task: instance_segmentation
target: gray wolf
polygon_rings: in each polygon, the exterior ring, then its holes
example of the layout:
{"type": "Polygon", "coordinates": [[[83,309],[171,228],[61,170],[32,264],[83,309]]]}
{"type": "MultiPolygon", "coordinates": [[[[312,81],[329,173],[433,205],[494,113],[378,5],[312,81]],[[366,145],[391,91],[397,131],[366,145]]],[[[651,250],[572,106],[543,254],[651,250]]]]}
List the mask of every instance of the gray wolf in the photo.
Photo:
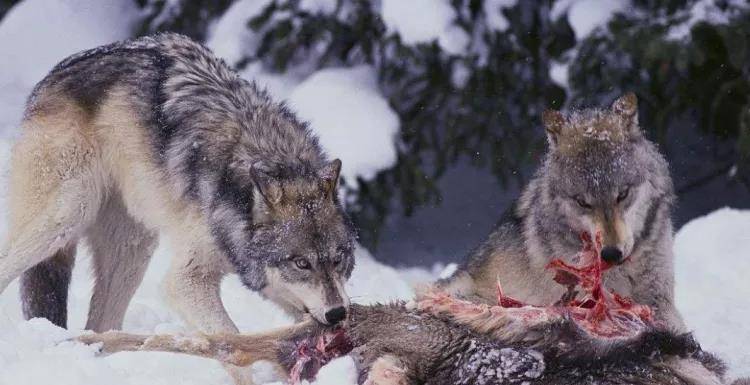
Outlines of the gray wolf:
{"type": "Polygon", "coordinates": [[[527,318],[513,311],[525,312],[525,309],[506,309],[508,313],[468,312],[456,311],[456,303],[449,302],[425,311],[401,304],[363,306],[352,305],[346,332],[350,342],[349,346],[315,322],[309,321],[257,335],[209,335],[196,337],[150,336],[126,334],[120,332],[83,335],[78,339],[86,344],[101,343],[102,352],[106,354],[122,351],[158,351],[177,352],[211,358],[238,365],[248,365],[260,359],[276,361],[286,370],[299,373],[301,378],[310,378],[327,359],[326,352],[343,353],[352,348],[360,374],[360,383],[368,385],[407,385],[482,384],[495,385],[521,383],[532,385],[598,384],[609,385],[643,384],[724,385],[724,364],[717,358],[703,351],[690,335],[658,329],[647,329],[631,338],[613,338],[608,341],[599,341],[579,332],[568,319],[527,318]],[[325,347],[322,355],[310,354],[300,367],[299,345],[320,346],[321,339],[325,347]],[[508,328],[511,323],[519,327],[508,328]]]}
{"type": "Polygon", "coordinates": [[[553,258],[571,259],[582,246],[581,233],[601,234],[603,242],[602,258],[617,265],[604,279],[608,288],[654,308],[657,318],[676,330],[684,330],[683,320],[674,305],[673,243],[672,208],[675,198],[667,163],[654,144],[646,139],[638,123],[637,100],[635,94],[629,93],[619,98],[607,109],[584,109],[565,115],[557,111],[546,111],[542,117],[548,140],[548,151],[541,166],[522,193],[521,197],[484,242],[469,254],[462,266],[448,279],[438,282],[437,286],[451,293],[486,301],[494,301],[496,297],[496,282],[501,283],[506,295],[531,304],[548,304],[560,299],[564,289],[551,280],[553,273],[545,268],[553,258]]]}
{"type": "Polygon", "coordinates": [[[90,49],[63,60],[35,87],[26,104],[21,136],[12,149],[9,201],[9,233],[0,251],[0,293],[15,278],[21,276],[25,317],[44,317],[66,327],[66,294],[77,245],[85,240],[92,252],[95,281],[86,328],[97,332],[120,328],[130,300],[142,278],[160,233],[166,236],[175,251],[163,286],[169,303],[189,325],[205,333],[238,332],[220,300],[220,282],[227,273],[237,273],[246,287],[266,296],[297,317],[308,312],[320,322],[331,325],[345,319],[350,302],[343,286],[353,268],[354,231],[339,202],[337,188],[341,161],[327,159],[313,133],[283,105],[273,101],[265,91],[242,79],[205,47],[179,34],[161,34],[90,49]]]}

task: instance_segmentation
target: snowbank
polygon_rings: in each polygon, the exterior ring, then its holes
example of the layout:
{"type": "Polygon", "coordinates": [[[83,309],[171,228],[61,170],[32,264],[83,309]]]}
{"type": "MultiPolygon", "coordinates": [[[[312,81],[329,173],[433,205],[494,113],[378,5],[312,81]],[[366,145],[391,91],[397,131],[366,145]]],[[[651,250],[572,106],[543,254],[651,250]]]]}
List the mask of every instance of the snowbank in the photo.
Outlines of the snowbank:
{"type": "Polygon", "coordinates": [[[717,353],[729,364],[731,377],[750,377],[750,328],[747,323],[750,318],[750,217],[750,210],[736,210],[725,208],[689,222],[676,234],[674,251],[676,256],[676,302],[686,321],[689,328],[693,330],[704,349],[717,353]]]}
{"type": "Polygon", "coordinates": [[[622,0],[559,0],[552,5],[551,14],[552,19],[558,19],[562,14],[567,12],[568,21],[575,33],[576,40],[580,41],[585,38],[596,28],[607,23],[615,12],[625,10],[631,2],[622,0]]]}
{"type": "MultiPolygon", "coordinates": [[[[89,274],[89,255],[84,246],[77,260],[70,292],[70,332],[42,320],[22,321],[17,280],[0,297],[0,385],[23,384],[85,385],[90,384],[231,384],[220,364],[210,360],[164,353],[123,353],[97,359],[92,348],[63,341],[77,334],[85,323],[92,283],[89,274]]],[[[9,142],[21,114],[23,102],[35,83],[57,62],[73,52],[129,37],[138,9],[128,0],[99,1],[91,0],[26,0],[12,9],[0,24],[0,127],[0,240],[6,231],[5,192],[9,142]]],[[[732,365],[732,376],[750,375],[750,356],[741,344],[750,340],[750,332],[744,321],[750,318],[750,309],[746,306],[750,288],[742,273],[750,271],[750,212],[725,209],[691,222],[678,233],[676,240],[678,305],[705,348],[719,353],[732,365]]],[[[372,68],[328,69],[308,75],[303,73],[289,76],[268,75],[257,66],[250,66],[241,74],[270,88],[278,99],[289,98],[293,108],[313,125],[328,153],[343,159],[344,177],[351,181],[356,177],[369,178],[395,161],[394,140],[400,122],[383,97],[377,91],[372,68]]],[[[407,44],[436,40],[448,50],[463,47],[461,32],[452,27],[453,11],[445,0],[420,7],[423,1],[383,0],[384,14],[388,28],[399,33],[407,44]]],[[[412,297],[412,285],[435,279],[443,268],[398,271],[375,261],[365,249],[357,248],[357,266],[346,289],[358,304],[412,297]]],[[[159,283],[167,268],[171,252],[167,239],[160,244],[147,273],[130,306],[123,326],[126,331],[142,333],[177,333],[187,331],[177,316],[170,311],[160,296],[159,283]]],[[[268,301],[245,289],[233,275],[222,283],[222,296],[229,312],[242,331],[251,332],[289,324],[293,321],[268,301]]],[[[209,45],[230,62],[241,57],[251,36],[245,33],[244,24],[266,1],[242,0],[236,3],[213,29],[209,45]]],[[[558,2],[566,10],[579,38],[607,20],[615,8],[612,1],[571,0],[558,2]]],[[[321,371],[317,384],[356,384],[352,360],[343,357],[321,371]]],[[[273,381],[268,365],[256,365],[258,383],[273,381]]],[[[303,1],[304,6],[313,11],[330,7],[333,2],[324,0],[303,1]]],[[[491,24],[497,29],[505,28],[501,14],[491,24]]],[[[495,9],[514,0],[487,1],[495,9]]]]}
{"type": "Polygon", "coordinates": [[[313,130],[319,137],[321,144],[328,154],[342,159],[342,177],[353,187],[357,176],[367,179],[373,178],[376,172],[393,164],[396,160],[395,137],[399,127],[398,117],[377,90],[375,75],[372,68],[367,65],[351,68],[324,69],[312,75],[294,89],[289,98],[289,103],[301,119],[309,121],[313,130]]]}
{"type": "Polygon", "coordinates": [[[206,44],[218,56],[223,58],[229,65],[234,65],[246,55],[252,53],[260,42],[258,37],[248,28],[247,23],[251,18],[259,14],[267,5],[271,1],[267,0],[240,0],[233,3],[224,13],[210,31],[206,44]]]}
{"type": "Polygon", "coordinates": [[[330,14],[336,9],[337,0],[301,0],[299,6],[300,8],[305,10],[311,13],[315,13],[330,14]]]}
{"type": "MultiPolygon", "coordinates": [[[[399,118],[378,90],[373,69],[367,66],[351,68],[312,70],[303,65],[298,68],[293,68],[282,75],[266,72],[259,63],[251,63],[239,72],[242,77],[267,89],[276,100],[286,100],[302,120],[309,121],[321,144],[329,155],[343,160],[342,175],[351,187],[356,187],[356,178],[371,179],[379,171],[393,165],[396,161],[395,138],[399,128],[399,118]]],[[[254,51],[258,38],[247,29],[247,21],[263,9],[267,1],[242,0],[232,5],[219,20],[210,34],[207,44],[215,53],[230,63],[234,63],[254,51]]],[[[335,1],[321,0],[306,0],[299,5],[311,12],[324,11],[335,5],[335,1]]]]}
{"type": "Polygon", "coordinates": [[[26,0],[13,7],[3,19],[0,25],[0,62],[3,66],[0,75],[0,135],[7,135],[20,120],[23,103],[34,85],[59,61],[71,54],[85,49],[127,38],[131,35],[139,11],[134,2],[125,0],[102,1],[92,0],[26,0]]]}
{"type": "Polygon", "coordinates": [[[517,4],[517,0],[485,0],[483,4],[483,9],[486,15],[488,24],[493,29],[500,31],[505,31],[509,27],[509,23],[502,12],[502,8],[511,8],[517,4]]]}
{"type": "Polygon", "coordinates": [[[382,0],[381,16],[388,30],[399,34],[403,43],[409,45],[431,42],[437,40],[439,45],[448,53],[458,54],[462,53],[468,44],[469,38],[463,30],[454,25],[455,11],[447,0],[412,0],[408,1],[398,0],[382,0]]]}

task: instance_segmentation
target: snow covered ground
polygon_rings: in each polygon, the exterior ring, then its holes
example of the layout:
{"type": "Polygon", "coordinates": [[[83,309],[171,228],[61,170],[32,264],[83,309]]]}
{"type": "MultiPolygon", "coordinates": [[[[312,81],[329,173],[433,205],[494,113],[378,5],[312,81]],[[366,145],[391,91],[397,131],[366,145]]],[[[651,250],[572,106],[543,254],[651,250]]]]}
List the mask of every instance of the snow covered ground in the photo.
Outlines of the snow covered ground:
{"type": "Polygon", "coordinates": [[[729,363],[731,376],[750,377],[750,327],[747,322],[750,318],[750,227],[750,210],[736,210],[724,208],[703,217],[697,218],[683,226],[676,235],[674,251],[677,259],[676,268],[676,302],[688,325],[693,331],[704,349],[717,353],[729,363]]]}
{"type": "MultiPolygon", "coordinates": [[[[210,360],[162,353],[123,353],[104,358],[94,357],[93,348],[62,341],[77,334],[84,325],[91,288],[88,253],[84,248],[77,259],[70,295],[70,332],[55,327],[43,320],[22,321],[16,281],[0,297],[0,385],[73,384],[230,384],[229,379],[219,364],[210,360]]],[[[725,209],[689,223],[677,234],[677,303],[706,349],[720,353],[730,363],[732,376],[750,375],[750,355],[743,345],[750,341],[748,300],[750,285],[742,274],[750,270],[750,212],[725,209]]],[[[127,37],[138,14],[130,1],[62,0],[26,0],[12,10],[0,25],[0,188],[5,189],[10,139],[17,134],[15,127],[21,115],[23,101],[31,88],[56,62],[72,52],[127,37]],[[30,29],[28,25],[45,26],[30,29]]],[[[265,73],[256,66],[249,66],[241,75],[262,82],[278,99],[288,99],[291,105],[321,136],[321,142],[331,154],[342,157],[346,179],[372,177],[376,171],[394,162],[394,138],[400,122],[373,85],[370,67],[303,72],[282,76],[265,73]]],[[[444,272],[442,268],[397,270],[376,262],[365,249],[357,249],[357,266],[348,285],[349,294],[360,303],[412,297],[412,284],[433,280],[444,272]]],[[[143,333],[177,333],[185,331],[182,322],[165,306],[159,291],[160,278],[166,270],[170,252],[169,240],[163,240],[129,309],[124,327],[127,331],[143,333]]],[[[236,277],[228,277],[223,285],[223,297],[229,312],[242,331],[253,332],[288,324],[292,321],[275,306],[243,288],[236,277]]],[[[245,21],[264,0],[241,0],[214,27],[208,44],[231,63],[239,59],[254,37],[246,34],[245,21]]],[[[434,19],[435,28],[409,29],[408,6],[392,0],[387,21],[389,28],[416,42],[437,38],[445,48],[461,48],[462,40],[448,24],[444,7],[437,7],[425,18],[434,19]]],[[[347,385],[356,383],[351,359],[343,358],[322,369],[317,384],[347,385]]],[[[273,381],[268,366],[256,365],[259,383],[273,381]]],[[[0,194],[0,239],[6,230],[4,192],[0,194]]],[[[312,8],[329,6],[330,1],[311,0],[303,2],[312,8]]],[[[514,3],[510,0],[494,0],[493,8],[514,3]]],[[[502,18],[492,23],[504,29],[502,18]]],[[[591,27],[582,28],[577,34],[590,32],[591,27]]],[[[566,4],[574,8],[574,0],[566,4]]]]}

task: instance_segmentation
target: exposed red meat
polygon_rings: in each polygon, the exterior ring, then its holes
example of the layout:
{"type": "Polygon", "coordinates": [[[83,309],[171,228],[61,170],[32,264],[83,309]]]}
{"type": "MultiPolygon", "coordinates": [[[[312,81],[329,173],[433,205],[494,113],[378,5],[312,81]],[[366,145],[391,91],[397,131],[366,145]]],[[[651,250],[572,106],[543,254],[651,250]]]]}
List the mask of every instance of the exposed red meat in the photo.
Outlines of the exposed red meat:
{"type": "Polygon", "coordinates": [[[584,246],[578,256],[583,266],[575,267],[559,259],[553,259],[547,267],[557,271],[554,281],[570,287],[573,282],[581,289],[584,296],[579,299],[571,299],[561,305],[577,323],[591,334],[602,337],[626,337],[640,331],[645,324],[653,323],[652,311],[649,306],[637,304],[629,298],[623,297],[612,291],[606,290],[603,285],[603,274],[613,266],[600,257],[602,247],[601,234],[597,233],[594,240],[587,232],[581,235],[584,246]]]}
{"type": "Polygon", "coordinates": [[[602,247],[601,234],[597,234],[593,239],[587,232],[581,235],[583,246],[576,259],[582,262],[580,266],[574,266],[559,259],[553,259],[546,268],[557,270],[553,280],[568,288],[568,292],[557,303],[544,306],[528,304],[505,295],[499,282],[497,286],[497,306],[490,306],[463,301],[449,296],[443,293],[429,293],[419,302],[418,307],[424,311],[438,313],[448,312],[458,320],[470,318],[466,316],[481,314],[497,318],[499,324],[518,323],[528,326],[546,322],[566,315],[594,338],[625,338],[634,336],[644,330],[646,326],[653,323],[652,311],[648,306],[637,304],[632,300],[605,289],[603,285],[603,274],[613,266],[599,257],[602,247]]]}
{"type": "Polygon", "coordinates": [[[290,380],[291,384],[299,384],[301,380],[313,380],[322,366],[323,366],[335,358],[348,354],[353,349],[353,345],[343,329],[339,328],[319,336],[312,336],[299,341],[293,358],[295,362],[290,372],[290,380]]]}

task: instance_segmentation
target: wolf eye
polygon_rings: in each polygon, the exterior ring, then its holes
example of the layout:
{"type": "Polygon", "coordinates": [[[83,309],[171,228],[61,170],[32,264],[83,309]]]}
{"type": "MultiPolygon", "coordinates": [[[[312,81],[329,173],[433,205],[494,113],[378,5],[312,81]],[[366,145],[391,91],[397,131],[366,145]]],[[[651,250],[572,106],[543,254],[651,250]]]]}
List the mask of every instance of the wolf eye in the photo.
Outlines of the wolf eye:
{"type": "Polygon", "coordinates": [[[626,188],[619,193],[617,197],[617,202],[620,203],[626,199],[629,195],[630,187],[626,188]]]}
{"type": "Polygon", "coordinates": [[[294,260],[296,267],[302,270],[307,270],[311,269],[311,265],[309,261],[307,259],[300,257],[299,257],[294,260]]]}
{"type": "Polygon", "coordinates": [[[587,203],[583,197],[579,195],[580,196],[576,196],[573,198],[579,206],[583,208],[588,209],[592,208],[592,206],[588,203],[587,203]]]}

